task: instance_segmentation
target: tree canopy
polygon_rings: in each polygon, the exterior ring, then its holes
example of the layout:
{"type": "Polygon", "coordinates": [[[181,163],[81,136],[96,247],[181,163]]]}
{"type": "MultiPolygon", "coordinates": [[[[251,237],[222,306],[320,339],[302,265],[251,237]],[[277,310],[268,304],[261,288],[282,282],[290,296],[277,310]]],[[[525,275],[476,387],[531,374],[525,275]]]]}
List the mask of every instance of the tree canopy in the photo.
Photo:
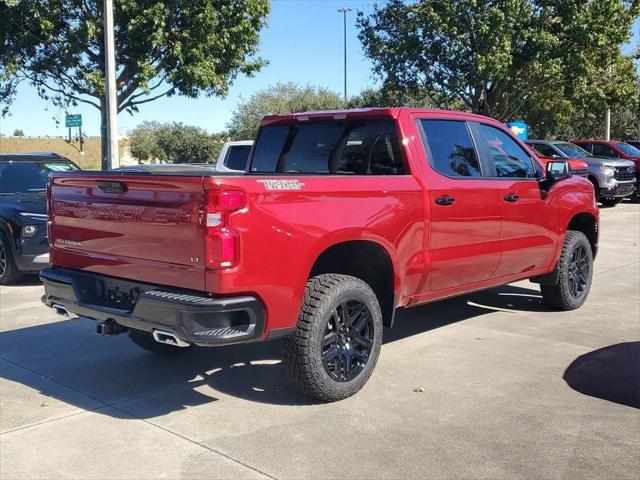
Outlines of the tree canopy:
{"type": "Polygon", "coordinates": [[[132,156],[139,160],[148,160],[173,163],[206,163],[215,161],[224,141],[216,135],[211,135],[201,128],[176,123],[143,122],[129,133],[129,142],[132,156]]]}
{"type": "Polygon", "coordinates": [[[449,109],[457,103],[466,109],[505,121],[530,113],[528,120],[555,125],[576,113],[579,108],[619,104],[630,101],[637,90],[636,75],[620,48],[630,37],[631,26],[640,9],[639,0],[454,0],[446,2],[435,0],[420,0],[413,2],[389,0],[385,5],[375,7],[372,15],[358,14],[359,37],[363,45],[365,54],[372,59],[374,72],[382,79],[384,89],[427,95],[436,106],[449,109]],[[614,82],[611,76],[616,71],[614,82]]]}
{"type": "MultiPolygon", "coordinates": [[[[153,0],[119,0],[114,3],[114,12],[118,111],[136,112],[141,104],[176,94],[192,97],[200,95],[225,96],[230,84],[239,74],[253,75],[265,62],[256,56],[260,31],[265,24],[269,8],[269,0],[167,0],[160,2],[153,0]]],[[[81,102],[94,106],[102,112],[103,158],[106,150],[106,110],[104,72],[103,5],[102,0],[0,0],[0,100],[3,114],[7,113],[17,87],[23,81],[36,86],[39,95],[64,110],[81,102]]]]}
{"type": "Polygon", "coordinates": [[[344,102],[340,95],[324,87],[300,86],[293,83],[277,83],[253,94],[248,100],[240,102],[233,112],[232,117],[227,126],[229,136],[235,140],[242,140],[253,139],[259,126],[260,122],[265,115],[281,113],[344,108],[344,102]]]}

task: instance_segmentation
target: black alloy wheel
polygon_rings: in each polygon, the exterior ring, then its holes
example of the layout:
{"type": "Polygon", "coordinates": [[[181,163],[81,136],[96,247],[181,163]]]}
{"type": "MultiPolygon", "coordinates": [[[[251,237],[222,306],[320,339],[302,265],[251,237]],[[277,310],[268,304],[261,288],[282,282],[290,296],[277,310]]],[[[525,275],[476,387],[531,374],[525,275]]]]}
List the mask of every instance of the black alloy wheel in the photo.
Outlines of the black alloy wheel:
{"type": "Polygon", "coordinates": [[[574,298],[579,299],[584,295],[587,285],[590,273],[591,263],[589,256],[584,245],[578,245],[573,252],[568,268],[569,291],[574,298]]]}
{"type": "Polygon", "coordinates": [[[373,344],[374,332],[374,323],[370,312],[366,305],[356,300],[349,300],[343,302],[331,311],[325,328],[324,337],[322,341],[322,360],[325,370],[332,379],[339,382],[348,382],[357,377],[365,367],[370,357],[373,344]]]}

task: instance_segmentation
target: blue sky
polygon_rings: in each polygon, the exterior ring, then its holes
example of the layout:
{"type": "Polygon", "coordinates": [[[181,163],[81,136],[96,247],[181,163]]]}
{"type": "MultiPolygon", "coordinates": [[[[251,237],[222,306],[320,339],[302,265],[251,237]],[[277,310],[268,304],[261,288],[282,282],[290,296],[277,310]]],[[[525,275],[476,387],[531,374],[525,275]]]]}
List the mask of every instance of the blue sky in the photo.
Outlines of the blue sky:
{"type": "MultiPolygon", "coordinates": [[[[238,78],[226,99],[209,98],[189,99],[176,96],[141,105],[140,112],[133,116],[125,112],[119,114],[119,132],[125,134],[143,120],[176,121],[199,126],[210,132],[220,131],[225,127],[235,106],[240,99],[246,99],[254,92],[278,81],[292,81],[298,83],[325,86],[341,94],[343,78],[342,14],[337,12],[338,8],[345,6],[354,9],[348,14],[347,29],[348,80],[349,95],[378,84],[371,72],[371,63],[363,55],[355,26],[356,10],[372,13],[375,0],[273,0],[269,24],[261,34],[260,56],[268,60],[269,64],[253,78],[238,78]]],[[[0,133],[10,134],[19,127],[28,135],[66,135],[67,131],[64,127],[64,114],[39,98],[32,87],[24,84],[19,91],[10,116],[0,120],[0,133]],[[59,118],[63,125],[57,127],[53,117],[59,118]]],[[[99,111],[89,106],[80,106],[69,113],[79,113],[83,114],[84,132],[88,135],[99,135],[99,111]]],[[[640,41],[640,22],[635,22],[633,46],[640,41]]]]}

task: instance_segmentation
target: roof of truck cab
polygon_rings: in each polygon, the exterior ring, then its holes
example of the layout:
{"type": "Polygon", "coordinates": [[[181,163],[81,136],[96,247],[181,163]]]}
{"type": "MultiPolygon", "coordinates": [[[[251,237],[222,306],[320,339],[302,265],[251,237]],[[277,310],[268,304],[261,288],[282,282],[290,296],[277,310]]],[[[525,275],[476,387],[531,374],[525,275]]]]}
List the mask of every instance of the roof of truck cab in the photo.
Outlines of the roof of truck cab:
{"type": "Polygon", "coordinates": [[[370,108],[364,108],[332,110],[311,111],[292,113],[284,113],[264,116],[262,124],[266,124],[291,121],[295,120],[300,121],[323,118],[340,120],[348,118],[385,117],[397,119],[401,113],[440,116],[448,116],[471,120],[490,120],[497,123],[497,120],[481,115],[465,112],[449,110],[420,108],[412,107],[374,107],[370,108]]]}

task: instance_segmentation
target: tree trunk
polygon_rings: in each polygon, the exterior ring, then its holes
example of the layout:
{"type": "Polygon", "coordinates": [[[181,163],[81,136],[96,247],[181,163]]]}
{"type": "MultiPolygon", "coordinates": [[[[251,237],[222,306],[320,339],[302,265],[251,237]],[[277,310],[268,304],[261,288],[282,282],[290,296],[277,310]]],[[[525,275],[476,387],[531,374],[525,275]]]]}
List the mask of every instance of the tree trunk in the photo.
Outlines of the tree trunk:
{"type": "Polygon", "coordinates": [[[106,99],[102,98],[100,102],[101,126],[100,130],[101,132],[101,170],[109,170],[111,166],[110,164],[110,160],[108,157],[108,147],[107,124],[107,106],[106,99]]]}

